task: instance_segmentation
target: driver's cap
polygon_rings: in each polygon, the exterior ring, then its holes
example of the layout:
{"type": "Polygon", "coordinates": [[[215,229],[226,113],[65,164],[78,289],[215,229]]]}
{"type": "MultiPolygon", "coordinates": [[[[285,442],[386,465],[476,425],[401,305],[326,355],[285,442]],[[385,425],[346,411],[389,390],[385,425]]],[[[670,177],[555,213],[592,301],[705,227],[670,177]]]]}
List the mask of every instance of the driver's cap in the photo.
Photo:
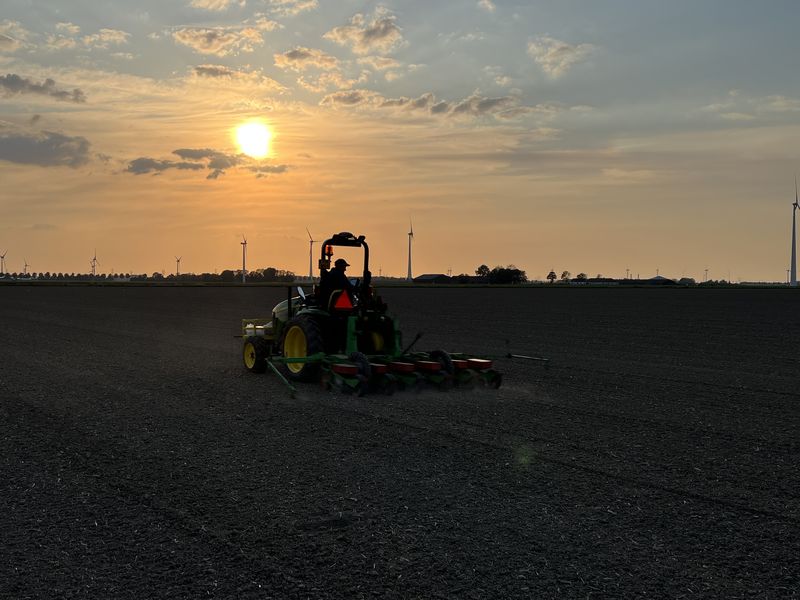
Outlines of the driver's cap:
{"type": "Polygon", "coordinates": [[[341,259],[337,259],[334,263],[336,267],[340,267],[342,266],[347,267],[351,266],[347,263],[345,259],[339,258],[341,259]]]}

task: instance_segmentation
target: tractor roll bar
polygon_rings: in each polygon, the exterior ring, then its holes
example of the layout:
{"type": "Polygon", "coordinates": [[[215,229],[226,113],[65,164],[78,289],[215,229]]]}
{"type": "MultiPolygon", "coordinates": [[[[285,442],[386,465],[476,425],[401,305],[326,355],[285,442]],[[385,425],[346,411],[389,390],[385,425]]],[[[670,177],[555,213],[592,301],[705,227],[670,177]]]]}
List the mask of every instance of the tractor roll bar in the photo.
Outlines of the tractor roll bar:
{"type": "Polygon", "coordinates": [[[364,251],[364,262],[362,280],[362,284],[366,290],[371,283],[371,274],[369,271],[369,247],[365,240],[365,236],[361,235],[357,237],[349,232],[343,232],[333,235],[322,243],[319,264],[320,272],[329,270],[331,262],[329,258],[333,255],[332,250],[333,246],[356,247],[362,247],[364,251]]]}

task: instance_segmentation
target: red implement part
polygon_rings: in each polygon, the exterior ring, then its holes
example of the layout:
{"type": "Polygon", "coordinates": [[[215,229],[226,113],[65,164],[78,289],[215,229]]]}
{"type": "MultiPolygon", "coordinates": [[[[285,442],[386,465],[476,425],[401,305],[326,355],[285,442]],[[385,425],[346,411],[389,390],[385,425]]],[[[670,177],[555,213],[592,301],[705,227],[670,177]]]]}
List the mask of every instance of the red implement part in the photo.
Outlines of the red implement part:
{"type": "Polygon", "coordinates": [[[342,375],[350,376],[354,376],[358,374],[358,365],[339,363],[331,365],[331,370],[336,373],[342,375]]]}
{"type": "Polygon", "coordinates": [[[392,371],[400,373],[411,373],[415,371],[415,365],[411,363],[397,361],[390,363],[389,367],[392,371]]]}
{"type": "Polygon", "coordinates": [[[421,371],[429,372],[433,373],[441,371],[442,366],[439,362],[433,361],[416,361],[415,366],[421,371]]]}
{"type": "Polygon", "coordinates": [[[479,359],[473,358],[467,360],[469,368],[476,370],[486,370],[492,368],[492,361],[485,359],[479,359]]]}
{"type": "Polygon", "coordinates": [[[462,359],[452,359],[452,363],[455,370],[464,370],[470,368],[468,360],[462,359]]]}
{"type": "Polygon", "coordinates": [[[388,372],[388,367],[386,364],[378,363],[370,363],[371,371],[374,374],[384,374],[388,372]]]}

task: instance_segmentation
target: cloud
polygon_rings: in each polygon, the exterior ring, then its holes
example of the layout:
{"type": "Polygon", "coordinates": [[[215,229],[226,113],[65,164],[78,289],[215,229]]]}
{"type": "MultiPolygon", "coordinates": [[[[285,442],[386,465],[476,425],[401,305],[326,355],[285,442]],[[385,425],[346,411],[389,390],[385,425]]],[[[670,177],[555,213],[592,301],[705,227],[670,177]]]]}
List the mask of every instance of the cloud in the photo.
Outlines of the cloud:
{"type": "Polygon", "coordinates": [[[278,165],[260,165],[248,167],[248,170],[258,173],[267,174],[279,174],[287,172],[289,169],[289,165],[283,164],[278,165]]]}
{"type": "Polygon", "coordinates": [[[534,114],[547,120],[566,108],[555,104],[544,104],[533,106],[521,105],[518,96],[514,95],[495,97],[486,97],[477,92],[458,101],[449,101],[437,99],[433,93],[427,92],[415,98],[402,97],[396,98],[386,98],[375,92],[356,89],[336,92],[326,95],[320,102],[321,106],[367,109],[392,112],[399,115],[421,115],[436,118],[468,119],[493,118],[504,120],[512,120],[534,114]]]}
{"type": "Polygon", "coordinates": [[[396,25],[396,17],[383,9],[379,9],[369,23],[362,14],[357,14],[352,17],[349,25],[337,27],[326,33],[323,37],[343,46],[351,46],[353,51],[357,54],[368,54],[372,52],[386,53],[404,42],[401,29],[396,25]]]}
{"type": "Polygon", "coordinates": [[[284,53],[274,55],[275,65],[283,69],[289,69],[297,72],[304,71],[310,68],[316,68],[324,70],[330,70],[338,68],[339,63],[338,59],[319,50],[302,47],[297,47],[284,53]]]}
{"type": "Polygon", "coordinates": [[[4,20],[0,22],[0,52],[13,52],[20,48],[28,38],[30,34],[18,21],[4,20]]]}
{"type": "Polygon", "coordinates": [[[245,0],[191,0],[190,5],[191,7],[201,9],[212,11],[217,11],[217,12],[226,10],[232,4],[238,4],[241,6],[245,6],[245,0]]]}
{"type": "Polygon", "coordinates": [[[358,63],[370,67],[375,70],[395,69],[401,67],[401,63],[392,58],[376,56],[366,56],[358,59],[358,63]]]}
{"type": "Polygon", "coordinates": [[[585,60],[594,50],[594,46],[590,44],[583,44],[573,45],[548,36],[541,36],[528,43],[528,53],[535,61],[550,77],[557,78],[563,75],[574,66],[585,60]]]}
{"type": "Polygon", "coordinates": [[[736,121],[741,122],[759,119],[773,121],[782,118],[795,119],[795,113],[800,112],[800,100],[782,95],[756,96],[748,96],[737,90],[731,90],[725,100],[702,107],[703,111],[717,114],[721,118],[727,121],[736,121]]]}
{"type": "Polygon", "coordinates": [[[18,132],[0,132],[0,160],[24,164],[30,164],[42,166],[65,166],[76,168],[85,164],[89,161],[89,153],[90,143],[86,138],[78,136],[73,137],[54,132],[43,131],[33,134],[18,132]]]}
{"type": "Polygon", "coordinates": [[[336,71],[326,72],[316,77],[311,78],[299,77],[298,84],[310,91],[317,93],[321,93],[331,89],[349,89],[356,85],[364,83],[369,80],[370,74],[368,71],[363,71],[357,79],[347,78],[338,70],[336,71]]]}
{"type": "Polygon", "coordinates": [[[480,0],[476,3],[478,7],[490,13],[494,13],[496,10],[496,6],[492,0],[480,0]]]}
{"type": "Polygon", "coordinates": [[[371,92],[367,90],[349,90],[336,92],[327,95],[320,101],[320,105],[325,106],[356,106],[368,103],[379,97],[375,92],[371,92]]]}
{"type": "Polygon", "coordinates": [[[58,50],[73,49],[79,44],[75,38],[58,35],[47,35],[45,46],[48,49],[58,51],[58,50]]]}
{"type": "Polygon", "coordinates": [[[55,27],[57,31],[61,31],[65,32],[70,35],[77,35],[80,31],[80,27],[70,22],[58,22],[55,27]]]}
{"type": "Polygon", "coordinates": [[[282,92],[287,89],[276,81],[256,71],[247,71],[235,69],[224,65],[205,64],[192,67],[192,73],[197,80],[204,80],[212,82],[216,80],[224,81],[226,85],[234,84],[249,85],[267,89],[271,91],[282,92]]]}
{"type": "Polygon", "coordinates": [[[283,173],[289,170],[289,165],[267,165],[257,162],[243,154],[230,154],[209,148],[180,148],[172,152],[182,160],[178,161],[167,159],[158,159],[147,157],[140,157],[129,162],[126,172],[137,175],[153,173],[158,174],[169,169],[199,171],[204,170],[210,171],[206,179],[215,180],[224,175],[226,170],[237,167],[242,167],[249,171],[259,174],[270,173],[283,173]]]}
{"type": "Polygon", "coordinates": [[[137,175],[151,173],[158,173],[168,169],[189,170],[200,170],[205,169],[205,165],[198,163],[182,162],[167,160],[159,160],[145,157],[141,157],[131,161],[127,167],[126,171],[137,175]]]}
{"type": "Polygon", "coordinates": [[[81,40],[84,45],[91,48],[106,49],[111,45],[119,45],[128,43],[130,37],[129,33],[120,30],[110,29],[101,29],[96,33],[84,36],[81,40]]]}
{"type": "Polygon", "coordinates": [[[270,7],[270,12],[278,16],[294,16],[306,11],[315,10],[318,6],[318,0],[267,0],[270,7]]]}
{"type": "Polygon", "coordinates": [[[210,54],[218,56],[234,55],[240,52],[253,52],[255,47],[263,44],[262,31],[271,31],[278,27],[278,23],[261,18],[256,21],[255,25],[238,27],[218,27],[212,28],[186,27],[175,30],[172,34],[173,38],[176,42],[184,45],[201,54],[210,54]]]}
{"type": "Polygon", "coordinates": [[[78,103],[82,103],[86,101],[86,97],[83,91],[76,88],[70,91],[56,89],[55,81],[51,79],[47,79],[42,83],[35,83],[29,79],[21,77],[15,74],[8,74],[4,76],[0,76],[0,88],[5,96],[9,96],[21,94],[33,94],[42,95],[53,98],[57,100],[78,103]]]}

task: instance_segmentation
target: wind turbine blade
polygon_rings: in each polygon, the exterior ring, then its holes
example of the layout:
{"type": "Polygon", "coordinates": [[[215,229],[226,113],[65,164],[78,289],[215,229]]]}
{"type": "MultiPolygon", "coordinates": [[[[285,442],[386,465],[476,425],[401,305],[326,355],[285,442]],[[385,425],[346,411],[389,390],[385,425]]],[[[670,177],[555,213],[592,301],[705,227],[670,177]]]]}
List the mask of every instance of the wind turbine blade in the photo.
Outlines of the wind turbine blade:
{"type": "Polygon", "coordinates": [[[309,237],[309,240],[313,242],[314,241],[312,236],[309,231],[307,227],[306,230],[309,237]]]}

